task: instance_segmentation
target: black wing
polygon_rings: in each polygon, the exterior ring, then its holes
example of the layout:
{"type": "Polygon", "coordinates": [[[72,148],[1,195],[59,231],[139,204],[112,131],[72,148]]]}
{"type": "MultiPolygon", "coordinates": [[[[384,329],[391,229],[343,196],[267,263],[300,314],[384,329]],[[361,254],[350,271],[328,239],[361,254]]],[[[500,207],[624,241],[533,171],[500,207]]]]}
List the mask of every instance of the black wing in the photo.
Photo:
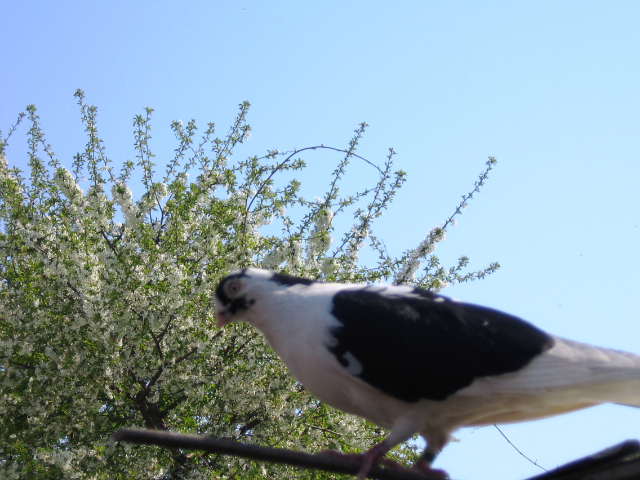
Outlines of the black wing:
{"type": "Polygon", "coordinates": [[[553,346],[553,339],[547,334],[519,318],[492,309],[457,302],[421,289],[415,289],[412,295],[392,296],[364,289],[340,292],[334,297],[332,314],[343,324],[331,331],[338,343],[329,349],[345,368],[349,365],[349,353],[361,363],[362,369],[356,376],[374,387],[392,396],[408,402],[415,402],[421,399],[442,400],[471,384],[476,378],[518,371],[538,355],[553,346]]]}

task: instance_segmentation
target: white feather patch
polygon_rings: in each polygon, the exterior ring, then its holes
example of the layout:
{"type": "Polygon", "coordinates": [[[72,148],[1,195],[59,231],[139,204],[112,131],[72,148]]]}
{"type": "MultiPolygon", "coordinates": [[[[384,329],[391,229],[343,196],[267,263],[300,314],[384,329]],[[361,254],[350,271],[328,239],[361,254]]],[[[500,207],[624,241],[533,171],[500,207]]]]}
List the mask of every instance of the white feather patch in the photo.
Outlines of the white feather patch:
{"type": "Polygon", "coordinates": [[[346,371],[352,375],[357,376],[363,372],[363,367],[359,360],[350,352],[348,351],[341,357],[347,362],[347,366],[345,367],[346,371]]]}

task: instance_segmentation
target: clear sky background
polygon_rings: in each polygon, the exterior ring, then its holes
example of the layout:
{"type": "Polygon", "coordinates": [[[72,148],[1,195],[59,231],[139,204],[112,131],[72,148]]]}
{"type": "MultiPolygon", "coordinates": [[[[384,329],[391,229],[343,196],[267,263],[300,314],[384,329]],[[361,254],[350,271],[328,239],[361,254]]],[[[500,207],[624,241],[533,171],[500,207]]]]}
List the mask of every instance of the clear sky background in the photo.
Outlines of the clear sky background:
{"type": "MultiPolygon", "coordinates": [[[[490,154],[499,160],[481,194],[476,196],[436,251],[446,265],[467,254],[474,270],[498,260],[502,268],[484,281],[448,288],[442,293],[516,314],[553,333],[581,341],[640,353],[639,176],[640,172],[640,2],[622,1],[417,2],[341,1],[312,2],[240,0],[218,1],[37,2],[21,0],[0,3],[0,128],[5,134],[27,104],[36,104],[47,138],[60,160],[68,164],[83,145],[83,130],[73,92],[82,87],[89,103],[98,106],[98,125],[108,155],[116,162],[134,158],[131,120],[147,106],[154,108],[153,146],[159,166],[170,160],[175,145],[169,126],[172,119],[195,119],[202,128],[212,120],[223,136],[244,99],[251,102],[252,136],[241,151],[249,155],[321,144],[344,148],[360,121],[370,125],[358,153],[381,164],[389,147],[397,150],[397,166],[408,172],[408,182],[376,229],[393,254],[416,246],[428,231],[450,215],[462,195],[470,190],[490,154]]],[[[548,469],[640,435],[640,409],[604,406],[547,420],[502,427],[503,431],[522,452],[548,469]]],[[[451,444],[435,463],[457,479],[523,479],[543,472],[518,454],[493,427],[459,430],[460,443],[451,444]]],[[[25,165],[26,127],[16,132],[7,151],[9,164],[25,165]]],[[[305,157],[323,183],[310,183],[310,195],[321,195],[332,164],[314,165],[312,156],[305,157]]],[[[354,175],[366,166],[354,164],[354,175]]]]}

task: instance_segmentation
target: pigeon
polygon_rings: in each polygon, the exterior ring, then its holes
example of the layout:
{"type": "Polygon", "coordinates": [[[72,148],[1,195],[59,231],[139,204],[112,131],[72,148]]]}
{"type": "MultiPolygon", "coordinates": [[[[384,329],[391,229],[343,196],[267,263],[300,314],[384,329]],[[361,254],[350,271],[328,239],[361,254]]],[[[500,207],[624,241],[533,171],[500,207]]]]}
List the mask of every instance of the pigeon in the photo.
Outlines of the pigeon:
{"type": "Polygon", "coordinates": [[[387,461],[383,458],[390,449],[418,434],[426,441],[426,448],[412,468],[418,472],[446,475],[444,471],[432,469],[431,464],[458,428],[535,420],[607,403],[640,407],[640,356],[612,349],[600,348],[550,335],[518,317],[489,308],[457,301],[423,289],[407,285],[326,283],[255,268],[245,268],[225,276],[216,287],[214,300],[218,327],[235,322],[248,322],[259,330],[293,375],[310,393],[329,406],[361,417],[390,431],[386,438],[357,458],[362,462],[357,479],[365,479],[372,465],[387,461]]]}

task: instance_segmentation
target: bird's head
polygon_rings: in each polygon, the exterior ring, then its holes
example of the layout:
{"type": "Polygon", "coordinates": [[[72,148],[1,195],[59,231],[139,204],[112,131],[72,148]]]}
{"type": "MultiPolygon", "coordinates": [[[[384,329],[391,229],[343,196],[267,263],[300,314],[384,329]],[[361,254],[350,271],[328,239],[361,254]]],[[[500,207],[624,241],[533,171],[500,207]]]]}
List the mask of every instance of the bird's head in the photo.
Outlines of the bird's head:
{"type": "Polygon", "coordinates": [[[249,322],[255,324],[260,321],[259,319],[265,316],[264,311],[269,310],[268,305],[273,303],[275,296],[292,286],[301,284],[308,285],[315,282],[311,280],[283,275],[272,271],[254,268],[246,268],[234,272],[224,277],[216,288],[214,301],[217,318],[217,326],[220,328],[229,323],[249,322]]]}
{"type": "Polygon", "coordinates": [[[252,292],[255,288],[255,282],[269,272],[253,269],[243,269],[232,273],[223,278],[218,285],[215,291],[215,297],[214,302],[216,310],[217,322],[217,327],[221,328],[229,323],[247,321],[249,312],[256,301],[252,292]]]}

